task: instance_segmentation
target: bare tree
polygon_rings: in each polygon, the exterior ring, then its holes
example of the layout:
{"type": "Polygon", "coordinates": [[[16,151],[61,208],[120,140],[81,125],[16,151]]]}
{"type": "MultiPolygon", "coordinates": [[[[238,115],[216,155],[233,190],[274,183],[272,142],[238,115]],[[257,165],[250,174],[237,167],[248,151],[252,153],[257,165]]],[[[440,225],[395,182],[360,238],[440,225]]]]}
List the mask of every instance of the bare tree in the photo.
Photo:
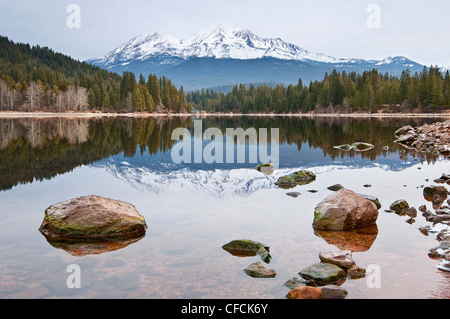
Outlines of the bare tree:
{"type": "Polygon", "coordinates": [[[39,83],[37,83],[33,81],[28,86],[25,91],[25,95],[26,99],[30,106],[31,111],[33,111],[36,109],[40,109],[40,102],[42,94],[42,89],[39,83]]]}
{"type": "Polygon", "coordinates": [[[67,107],[68,110],[76,110],[76,88],[73,86],[69,86],[66,91],[66,95],[67,107]]]}
{"type": "Polygon", "coordinates": [[[87,89],[83,87],[77,87],[76,92],[75,101],[75,105],[78,110],[84,110],[88,105],[88,96],[87,89]]]}
{"type": "Polygon", "coordinates": [[[1,80],[0,81],[0,110],[5,110],[7,106],[7,95],[8,95],[10,90],[9,86],[5,81],[1,80]]]}

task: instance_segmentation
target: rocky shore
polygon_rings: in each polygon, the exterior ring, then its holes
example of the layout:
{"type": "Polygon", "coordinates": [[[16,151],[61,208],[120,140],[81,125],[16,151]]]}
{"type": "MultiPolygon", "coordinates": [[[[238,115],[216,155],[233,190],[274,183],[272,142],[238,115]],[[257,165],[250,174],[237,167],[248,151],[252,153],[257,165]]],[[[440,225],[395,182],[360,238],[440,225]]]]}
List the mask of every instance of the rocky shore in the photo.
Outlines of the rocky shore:
{"type": "Polygon", "coordinates": [[[395,142],[409,149],[413,149],[419,152],[425,152],[432,153],[436,155],[450,156],[450,120],[443,122],[438,122],[431,124],[426,124],[421,126],[413,127],[409,125],[399,128],[395,133],[396,138],[395,142]]]}

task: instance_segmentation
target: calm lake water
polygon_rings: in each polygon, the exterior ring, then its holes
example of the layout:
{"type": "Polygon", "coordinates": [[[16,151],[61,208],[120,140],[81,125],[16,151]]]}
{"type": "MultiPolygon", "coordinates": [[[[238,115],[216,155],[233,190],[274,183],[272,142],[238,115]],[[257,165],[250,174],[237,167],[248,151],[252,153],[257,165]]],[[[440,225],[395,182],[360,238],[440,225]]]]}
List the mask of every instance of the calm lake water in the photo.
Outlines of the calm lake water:
{"type": "Polygon", "coordinates": [[[381,119],[231,117],[202,119],[203,130],[215,127],[225,132],[227,128],[279,128],[279,166],[271,176],[255,171],[256,163],[174,163],[170,152],[176,142],[171,140],[171,132],[178,127],[194,128],[193,118],[177,118],[133,119],[127,118],[89,119],[2,119],[0,125],[0,298],[284,298],[289,291],[283,284],[304,268],[318,262],[320,252],[351,249],[357,265],[366,268],[376,265],[380,271],[380,287],[371,287],[369,274],[364,278],[345,281],[342,286],[348,290],[348,298],[450,298],[450,273],[435,268],[439,261],[428,258],[428,250],[439,245],[434,235],[425,236],[417,228],[430,224],[420,214],[414,219],[383,211],[394,201],[403,198],[416,208],[425,203],[430,210],[432,204],[423,198],[422,187],[431,184],[444,173],[450,173],[449,160],[442,157],[416,153],[394,143],[394,130],[409,123],[414,126],[444,120],[437,118],[381,119]],[[51,245],[38,230],[48,205],[91,193],[132,203],[146,219],[148,226],[146,235],[138,240],[84,255],[76,247],[51,245]],[[333,192],[326,188],[337,183],[356,192],[378,197],[382,205],[376,226],[355,232],[315,232],[312,226],[315,205],[333,192]],[[272,261],[264,266],[277,272],[276,278],[260,279],[250,277],[242,271],[251,263],[262,260],[258,257],[235,257],[220,247],[234,239],[251,239],[269,245],[272,261]],[[317,174],[315,182],[288,190],[278,188],[274,184],[278,177],[301,169],[308,169],[317,174]],[[372,143],[376,148],[365,152],[341,151],[332,147],[358,141],[372,143]],[[68,289],[67,282],[70,273],[66,270],[70,264],[79,265],[81,273],[81,288],[68,289]],[[287,196],[288,191],[301,192],[297,198],[287,196]]]}

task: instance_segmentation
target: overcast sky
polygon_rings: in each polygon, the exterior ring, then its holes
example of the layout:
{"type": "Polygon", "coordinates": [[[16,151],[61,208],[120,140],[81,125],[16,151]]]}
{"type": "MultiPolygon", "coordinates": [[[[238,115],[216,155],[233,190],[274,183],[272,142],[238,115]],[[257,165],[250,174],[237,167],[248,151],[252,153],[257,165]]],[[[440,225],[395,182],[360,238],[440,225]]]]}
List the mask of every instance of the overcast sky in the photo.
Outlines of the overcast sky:
{"type": "Polygon", "coordinates": [[[315,53],[322,53],[340,58],[382,59],[389,56],[405,56],[421,64],[445,66],[450,65],[450,1],[446,0],[280,0],[273,1],[261,0],[195,0],[191,1],[171,0],[148,1],[140,0],[117,1],[95,0],[0,0],[0,34],[14,41],[46,46],[80,60],[102,56],[137,35],[159,31],[167,32],[177,38],[186,38],[214,25],[225,24],[248,29],[262,37],[277,37],[315,53]],[[67,8],[71,3],[80,7],[80,28],[68,28],[67,20],[71,13],[67,13],[67,8]],[[372,8],[373,3],[379,8],[379,16],[372,8]]]}

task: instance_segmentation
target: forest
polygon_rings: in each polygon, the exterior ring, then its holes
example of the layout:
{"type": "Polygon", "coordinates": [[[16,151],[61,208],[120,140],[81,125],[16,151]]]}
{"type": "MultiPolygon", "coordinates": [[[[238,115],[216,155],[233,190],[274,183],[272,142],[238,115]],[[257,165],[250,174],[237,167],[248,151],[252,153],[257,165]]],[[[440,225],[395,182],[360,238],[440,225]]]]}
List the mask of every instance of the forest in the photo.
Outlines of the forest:
{"type": "Polygon", "coordinates": [[[400,78],[386,74],[381,74],[375,69],[360,74],[334,71],[330,74],[325,74],[323,80],[311,82],[309,86],[304,85],[300,77],[298,84],[282,85],[234,85],[229,93],[217,92],[205,89],[187,94],[187,101],[194,105],[196,109],[209,112],[240,113],[279,113],[283,114],[292,113],[313,113],[392,112],[422,112],[426,113],[450,110],[450,77],[448,71],[443,75],[439,67],[426,67],[419,73],[412,74],[409,70],[403,71],[400,78]]]}
{"type": "Polygon", "coordinates": [[[424,67],[422,71],[413,74],[408,70],[403,71],[400,77],[380,73],[375,69],[359,74],[354,72],[336,71],[325,74],[323,80],[311,82],[306,86],[299,77],[298,83],[286,85],[278,84],[235,84],[228,93],[220,92],[210,89],[186,93],[181,85],[178,89],[170,79],[152,74],[146,77],[129,72],[118,75],[85,62],[81,62],[45,47],[16,43],[0,35],[0,111],[12,111],[33,112],[37,111],[64,112],[96,111],[111,112],[190,113],[194,108],[199,111],[225,113],[276,113],[280,114],[297,113],[329,113],[376,112],[399,113],[413,112],[418,113],[437,113],[450,110],[450,78],[448,70],[444,75],[437,66],[424,67]]]}
{"type": "Polygon", "coordinates": [[[94,110],[108,112],[184,112],[189,111],[183,88],[177,89],[172,83],[170,79],[152,74],[145,78],[141,74],[138,80],[132,72],[124,72],[122,76],[83,62],[78,61],[61,53],[57,53],[47,47],[31,46],[27,44],[15,43],[7,38],[0,36],[0,111],[47,111],[54,112],[83,111],[94,110]]]}

